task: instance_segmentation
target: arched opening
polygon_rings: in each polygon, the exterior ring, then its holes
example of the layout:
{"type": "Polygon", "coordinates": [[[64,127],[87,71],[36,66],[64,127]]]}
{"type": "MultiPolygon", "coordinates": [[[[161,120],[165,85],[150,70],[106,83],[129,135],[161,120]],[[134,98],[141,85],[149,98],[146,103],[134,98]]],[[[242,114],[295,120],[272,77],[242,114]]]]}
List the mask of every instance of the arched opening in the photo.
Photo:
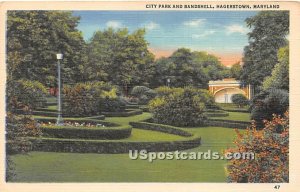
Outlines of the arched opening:
{"type": "Polygon", "coordinates": [[[246,93],[242,90],[238,88],[224,88],[219,90],[214,94],[215,102],[218,103],[232,103],[231,97],[233,96],[231,95],[237,94],[241,94],[246,95],[246,93]]]}

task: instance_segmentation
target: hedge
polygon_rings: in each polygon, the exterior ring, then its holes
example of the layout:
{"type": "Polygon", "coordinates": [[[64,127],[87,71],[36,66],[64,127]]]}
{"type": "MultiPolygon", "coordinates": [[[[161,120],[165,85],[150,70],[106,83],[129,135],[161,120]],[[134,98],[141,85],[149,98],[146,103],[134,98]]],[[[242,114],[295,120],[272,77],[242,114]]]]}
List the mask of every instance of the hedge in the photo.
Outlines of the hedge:
{"type": "MultiPolygon", "coordinates": [[[[67,126],[50,126],[44,125],[40,127],[44,137],[67,138],[72,138],[77,139],[81,138],[86,139],[121,139],[128,138],[131,134],[131,127],[128,125],[115,127],[119,125],[116,124],[107,122],[88,119],[83,119],[77,120],[67,119],[64,121],[74,121],[79,123],[83,123],[100,124],[107,126],[105,127],[93,127],[71,126],[73,125],[67,126]]],[[[49,122],[54,123],[57,121],[54,119],[47,119],[37,118],[35,119],[39,122],[49,122]]]]}
{"type": "Polygon", "coordinates": [[[103,112],[101,113],[107,117],[127,117],[137,115],[139,115],[143,113],[143,111],[138,109],[131,109],[133,110],[129,110],[122,112],[103,112]]]}
{"type": "Polygon", "coordinates": [[[213,119],[208,119],[208,121],[206,123],[207,126],[219,126],[223,127],[232,128],[245,129],[252,124],[250,123],[252,122],[239,121],[229,120],[213,119]]]}
{"type": "Polygon", "coordinates": [[[246,113],[250,113],[250,110],[248,109],[228,109],[230,108],[226,109],[226,108],[223,110],[230,112],[237,112],[246,113]]]}
{"type": "Polygon", "coordinates": [[[65,152],[88,153],[99,153],[110,154],[127,153],[131,150],[146,150],[149,152],[158,152],[169,151],[184,150],[193,148],[198,147],[201,143],[201,137],[191,137],[185,140],[170,141],[152,142],[141,142],[119,141],[107,141],[91,140],[69,139],[45,138],[31,138],[32,146],[32,150],[36,151],[53,152],[65,152]]]}
{"type": "Polygon", "coordinates": [[[130,122],[129,124],[134,128],[140,129],[151,130],[158,131],[171,134],[178,135],[186,137],[188,137],[192,136],[192,134],[186,131],[185,131],[173,126],[160,124],[144,122],[130,122]]]}
{"type": "Polygon", "coordinates": [[[229,113],[225,112],[205,112],[207,113],[203,113],[208,117],[224,117],[229,116],[229,113]]]}

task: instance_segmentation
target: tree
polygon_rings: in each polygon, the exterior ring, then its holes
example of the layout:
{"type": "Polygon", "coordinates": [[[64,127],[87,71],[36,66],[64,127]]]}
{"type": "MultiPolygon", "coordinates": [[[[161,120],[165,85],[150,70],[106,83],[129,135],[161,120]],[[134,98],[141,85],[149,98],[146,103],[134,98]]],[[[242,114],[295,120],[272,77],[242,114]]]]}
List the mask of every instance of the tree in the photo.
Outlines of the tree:
{"type": "Polygon", "coordinates": [[[117,30],[110,28],[103,31],[97,31],[91,39],[88,45],[88,56],[89,60],[86,67],[87,75],[89,80],[99,80],[108,81],[116,85],[119,85],[123,87],[125,92],[128,93],[128,85],[140,85],[148,81],[151,75],[152,66],[154,59],[154,55],[148,51],[148,42],[144,39],[145,30],[139,29],[130,34],[126,28],[117,30]]]}
{"type": "Polygon", "coordinates": [[[216,56],[209,54],[205,52],[199,52],[195,51],[193,52],[189,49],[184,48],[180,48],[173,53],[170,57],[158,59],[155,64],[155,73],[153,76],[154,78],[151,85],[153,87],[168,85],[173,87],[177,87],[192,86],[202,88],[207,88],[209,80],[215,80],[223,78],[223,71],[225,67],[221,65],[221,64],[216,56]],[[170,83],[166,82],[169,78],[170,83]]]}
{"type": "Polygon", "coordinates": [[[230,75],[231,77],[236,79],[240,79],[242,68],[239,62],[231,66],[230,71],[230,75]]]}
{"type": "Polygon", "coordinates": [[[279,63],[277,63],[272,71],[272,72],[271,76],[266,77],[263,83],[263,89],[265,90],[274,88],[279,89],[283,89],[289,91],[289,47],[287,46],[280,49],[279,48],[278,55],[278,59],[279,63]]]}
{"type": "Polygon", "coordinates": [[[13,79],[25,79],[39,81],[45,85],[52,86],[56,85],[56,79],[57,73],[56,68],[57,66],[56,53],[61,52],[64,54],[63,67],[63,77],[66,82],[82,81],[82,65],[85,61],[84,53],[85,51],[85,43],[80,32],[76,28],[80,18],[72,16],[72,12],[66,11],[8,11],[7,28],[7,58],[8,78],[13,79]]]}
{"type": "Polygon", "coordinates": [[[234,142],[236,146],[233,148],[226,150],[226,153],[247,153],[251,152],[255,154],[255,159],[234,159],[230,160],[227,166],[229,182],[248,183],[280,183],[289,182],[289,116],[287,111],[283,116],[274,115],[271,121],[265,121],[263,130],[257,130],[255,124],[254,124],[243,133],[236,130],[237,134],[237,138],[234,142]]]}
{"type": "Polygon", "coordinates": [[[289,11],[263,11],[254,16],[246,19],[247,26],[253,30],[248,34],[249,44],[244,49],[243,65],[242,70],[241,79],[244,83],[251,84],[255,86],[260,86],[262,83],[265,77],[270,76],[273,69],[276,63],[278,63],[277,53],[279,49],[287,44],[286,36],[288,35],[289,31],[289,11]]]}
{"type": "Polygon", "coordinates": [[[239,106],[237,107],[242,107],[248,104],[249,102],[246,96],[242,94],[234,94],[231,98],[233,103],[237,105],[239,106]]]}

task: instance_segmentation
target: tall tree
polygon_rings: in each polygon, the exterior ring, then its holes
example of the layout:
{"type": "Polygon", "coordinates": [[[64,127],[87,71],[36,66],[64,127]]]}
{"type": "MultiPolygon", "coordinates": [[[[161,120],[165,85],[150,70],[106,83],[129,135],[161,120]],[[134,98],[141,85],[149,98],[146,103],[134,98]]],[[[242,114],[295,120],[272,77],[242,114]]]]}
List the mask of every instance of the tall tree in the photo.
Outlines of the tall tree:
{"type": "Polygon", "coordinates": [[[285,11],[263,11],[254,16],[246,19],[247,26],[253,30],[248,34],[249,41],[249,45],[245,47],[243,61],[244,63],[241,76],[241,80],[245,83],[249,83],[256,86],[260,86],[262,83],[265,77],[269,76],[276,63],[278,63],[277,53],[279,48],[285,46],[287,42],[286,38],[289,32],[289,12],[285,11]]]}
{"type": "Polygon", "coordinates": [[[265,90],[274,88],[277,89],[283,89],[288,91],[289,89],[289,47],[287,46],[280,49],[279,48],[278,57],[279,63],[275,65],[274,69],[272,71],[272,75],[265,78],[264,82],[263,83],[263,89],[265,90]]]}
{"type": "Polygon", "coordinates": [[[239,62],[231,66],[230,70],[230,74],[232,78],[234,78],[239,79],[240,77],[242,68],[239,62]]]}
{"type": "Polygon", "coordinates": [[[180,48],[173,53],[170,57],[166,58],[162,58],[157,60],[155,66],[155,73],[152,86],[154,87],[166,85],[170,85],[174,87],[195,86],[195,87],[206,88],[209,80],[213,80],[222,79],[223,75],[222,73],[225,67],[221,64],[217,57],[214,56],[205,52],[199,52],[195,51],[193,52],[189,49],[184,48],[180,48]],[[169,78],[170,83],[166,82],[169,78]]]}
{"type": "Polygon", "coordinates": [[[54,85],[56,76],[56,53],[61,52],[64,54],[63,67],[63,77],[67,83],[68,82],[80,81],[82,76],[79,71],[82,70],[82,64],[85,60],[84,55],[85,43],[80,32],[76,28],[80,18],[72,16],[72,12],[66,11],[8,11],[7,30],[7,52],[8,74],[8,78],[15,79],[19,79],[23,78],[32,80],[36,80],[48,85],[54,85]]]}
{"type": "Polygon", "coordinates": [[[127,91],[128,85],[139,85],[147,82],[152,73],[151,73],[154,60],[154,55],[148,51],[148,42],[144,39],[145,29],[140,29],[130,34],[126,28],[117,30],[110,28],[103,31],[97,31],[91,39],[88,48],[88,53],[89,61],[86,67],[89,80],[100,80],[109,81],[114,84],[123,86],[125,91],[127,91]]]}

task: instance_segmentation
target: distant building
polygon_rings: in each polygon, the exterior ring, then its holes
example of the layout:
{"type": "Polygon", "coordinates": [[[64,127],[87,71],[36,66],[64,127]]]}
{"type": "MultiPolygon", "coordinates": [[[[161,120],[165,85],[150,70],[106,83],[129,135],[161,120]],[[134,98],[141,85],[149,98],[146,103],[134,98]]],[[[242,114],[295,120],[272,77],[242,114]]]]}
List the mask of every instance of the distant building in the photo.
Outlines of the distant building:
{"type": "Polygon", "coordinates": [[[251,99],[253,94],[252,88],[251,85],[249,85],[241,87],[241,82],[233,78],[226,78],[226,79],[215,81],[209,81],[209,90],[213,95],[215,99],[215,102],[220,103],[232,103],[231,97],[235,94],[241,94],[245,95],[248,99],[251,99]]]}

